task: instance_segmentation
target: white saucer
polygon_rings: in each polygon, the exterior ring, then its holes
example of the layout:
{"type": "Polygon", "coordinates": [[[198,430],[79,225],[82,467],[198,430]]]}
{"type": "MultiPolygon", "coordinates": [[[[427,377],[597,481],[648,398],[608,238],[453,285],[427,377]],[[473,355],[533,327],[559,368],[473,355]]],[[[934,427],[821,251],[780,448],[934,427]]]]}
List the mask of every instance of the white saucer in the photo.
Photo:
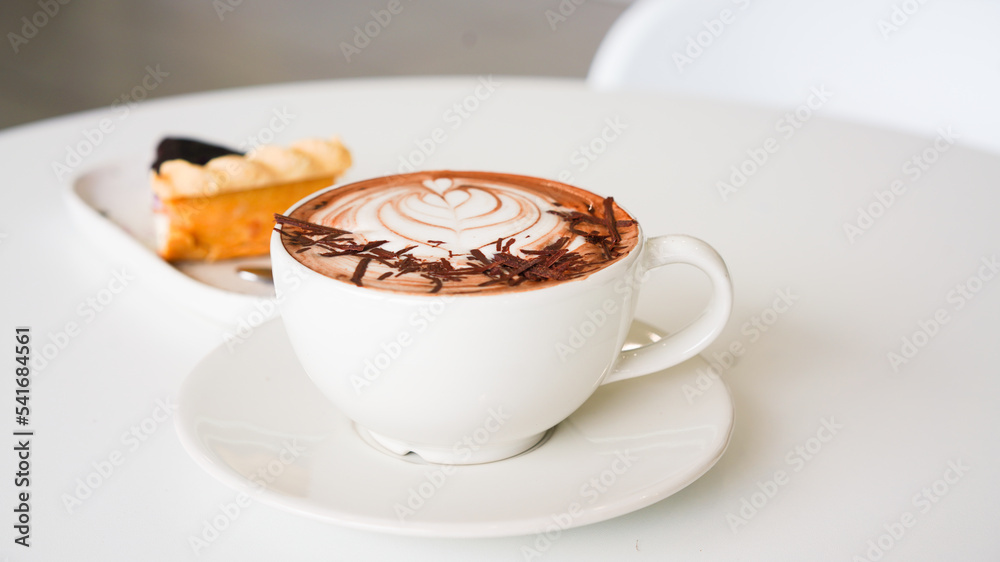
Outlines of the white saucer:
{"type": "MultiPolygon", "coordinates": [[[[260,326],[247,341],[232,351],[223,346],[212,352],[192,371],[181,388],[176,424],[182,443],[198,464],[229,487],[249,493],[255,500],[295,513],[349,527],[408,535],[447,537],[487,537],[529,534],[599,522],[648,506],[679,491],[709,470],[726,450],[733,426],[733,405],[728,389],[719,379],[689,404],[683,385],[695,387],[698,368],[708,368],[699,357],[663,372],[601,387],[579,410],[555,428],[541,445],[519,456],[494,463],[456,467],[428,464],[417,458],[397,458],[367,443],[351,422],[319,394],[296,360],[279,319],[260,326]]],[[[629,338],[631,346],[658,339],[658,333],[638,323],[629,338]]]]}

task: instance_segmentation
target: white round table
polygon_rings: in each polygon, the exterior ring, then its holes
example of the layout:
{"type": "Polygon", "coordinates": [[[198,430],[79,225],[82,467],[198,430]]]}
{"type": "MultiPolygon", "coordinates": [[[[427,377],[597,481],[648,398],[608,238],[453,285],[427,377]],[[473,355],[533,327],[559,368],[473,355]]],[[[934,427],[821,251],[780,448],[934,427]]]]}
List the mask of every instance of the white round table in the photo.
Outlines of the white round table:
{"type": "MultiPolygon", "coordinates": [[[[2,552],[14,560],[138,560],[525,559],[536,538],[440,539],[393,536],[333,526],[252,502],[231,515],[234,492],[201,470],[183,450],[173,427],[178,387],[200,359],[234,333],[207,301],[184,306],[185,291],[172,276],[140,260],[73,217],[66,196],[79,175],[113,165],[143,171],[160,136],[177,133],[236,146],[339,134],[357,162],[346,180],[415,168],[489,169],[561,179],[613,196],[635,214],[649,234],[680,232],[706,239],[726,258],[737,290],[730,326],[703,356],[718,372],[683,390],[688,401],[723,380],[736,402],[736,423],[729,449],[714,468],[684,490],[646,508],[597,524],[564,531],[540,553],[545,560],[806,560],[986,560],[1000,557],[999,441],[1000,342],[1000,156],[967,149],[946,123],[921,138],[825,119],[821,99],[804,98],[800,107],[774,110],[668,96],[592,93],[578,82],[465,77],[306,83],[210,93],[68,116],[0,132],[0,157],[8,174],[0,207],[0,255],[7,365],[14,371],[16,327],[30,325],[37,367],[31,375],[29,424],[15,423],[15,376],[0,385],[8,432],[30,430],[30,487],[15,487],[19,436],[12,435],[0,460],[5,510],[2,552]],[[30,549],[15,544],[17,496],[30,489],[30,549]],[[229,512],[230,523],[202,549],[192,546],[213,519],[229,512]]],[[[666,329],[677,329],[699,309],[707,291],[697,273],[681,269],[662,273],[642,294],[638,317],[666,329]]],[[[148,186],[138,180],[133,191],[140,202],[148,186]]]]}

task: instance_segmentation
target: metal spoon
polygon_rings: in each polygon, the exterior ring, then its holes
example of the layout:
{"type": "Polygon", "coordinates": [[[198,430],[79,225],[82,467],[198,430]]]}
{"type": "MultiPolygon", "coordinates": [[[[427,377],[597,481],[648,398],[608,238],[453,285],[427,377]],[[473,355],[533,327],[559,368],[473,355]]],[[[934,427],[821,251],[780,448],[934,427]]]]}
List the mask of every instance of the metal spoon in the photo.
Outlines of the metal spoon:
{"type": "Polygon", "coordinates": [[[273,275],[270,267],[261,267],[247,266],[245,267],[238,267],[236,271],[240,278],[250,281],[273,283],[273,275]]]}

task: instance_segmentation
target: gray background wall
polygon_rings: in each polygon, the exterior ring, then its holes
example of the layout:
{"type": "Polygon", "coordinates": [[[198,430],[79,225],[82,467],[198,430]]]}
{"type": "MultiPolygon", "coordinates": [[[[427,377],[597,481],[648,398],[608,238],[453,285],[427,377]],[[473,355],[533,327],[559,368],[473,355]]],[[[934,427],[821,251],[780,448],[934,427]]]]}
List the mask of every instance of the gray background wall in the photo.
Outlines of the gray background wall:
{"type": "Polygon", "coordinates": [[[627,5],[625,0],[394,0],[395,14],[389,14],[390,0],[282,2],[278,0],[4,0],[0,13],[0,27],[5,39],[0,51],[0,129],[66,113],[107,106],[139,85],[151,67],[166,75],[149,94],[150,98],[232,87],[301,80],[408,75],[480,74],[584,77],[602,37],[627,5]],[[378,33],[366,43],[355,28],[364,29],[378,33]],[[551,20],[546,11],[566,17],[551,20]]]}

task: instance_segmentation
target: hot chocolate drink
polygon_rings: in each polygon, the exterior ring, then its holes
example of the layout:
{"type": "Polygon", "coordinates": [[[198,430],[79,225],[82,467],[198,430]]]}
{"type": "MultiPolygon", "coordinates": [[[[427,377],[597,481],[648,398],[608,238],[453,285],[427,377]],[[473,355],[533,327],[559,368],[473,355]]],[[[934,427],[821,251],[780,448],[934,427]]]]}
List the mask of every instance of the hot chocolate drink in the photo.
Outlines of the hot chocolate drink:
{"type": "Polygon", "coordinates": [[[562,183],[524,176],[479,172],[429,171],[363,181],[327,191],[298,206],[289,216],[276,215],[284,248],[303,265],[330,278],[374,289],[415,293],[467,294],[530,290],[583,278],[623,258],[638,244],[639,230],[634,220],[612,200],[562,183]]]}
{"type": "Polygon", "coordinates": [[[580,407],[600,384],[657,372],[696,355],[720,333],[732,309],[732,286],[724,263],[710,245],[682,234],[645,238],[638,224],[611,199],[554,181],[499,173],[431,171],[368,180],[310,195],[277,221],[271,240],[271,257],[282,322],[301,365],[322,394],[381,448],[403,456],[412,451],[428,462],[455,464],[485,463],[518,455],[539,443],[547,431],[580,407]],[[714,290],[703,314],[677,333],[641,348],[622,351],[647,271],[677,263],[695,266],[706,274],[714,290]]]}

